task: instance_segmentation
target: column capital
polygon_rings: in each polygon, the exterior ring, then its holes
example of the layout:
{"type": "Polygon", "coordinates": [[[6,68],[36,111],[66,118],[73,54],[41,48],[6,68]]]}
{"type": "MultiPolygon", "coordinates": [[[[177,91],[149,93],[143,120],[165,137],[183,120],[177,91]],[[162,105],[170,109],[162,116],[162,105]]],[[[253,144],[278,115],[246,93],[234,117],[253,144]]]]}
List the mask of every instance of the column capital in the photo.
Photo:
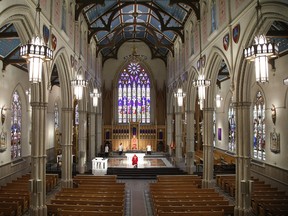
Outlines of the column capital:
{"type": "Polygon", "coordinates": [[[31,107],[34,108],[38,107],[39,108],[43,107],[47,107],[48,103],[44,102],[38,102],[34,101],[30,103],[31,107]]]}
{"type": "Polygon", "coordinates": [[[233,102],[233,106],[237,107],[235,108],[239,108],[244,107],[242,108],[246,107],[250,107],[252,103],[250,102],[233,102]]]}
{"type": "Polygon", "coordinates": [[[216,110],[213,108],[206,107],[208,108],[204,107],[203,110],[203,112],[212,112],[216,110]]]}
{"type": "Polygon", "coordinates": [[[71,108],[65,107],[63,107],[62,110],[64,112],[72,112],[73,110],[72,106],[71,108]]]}

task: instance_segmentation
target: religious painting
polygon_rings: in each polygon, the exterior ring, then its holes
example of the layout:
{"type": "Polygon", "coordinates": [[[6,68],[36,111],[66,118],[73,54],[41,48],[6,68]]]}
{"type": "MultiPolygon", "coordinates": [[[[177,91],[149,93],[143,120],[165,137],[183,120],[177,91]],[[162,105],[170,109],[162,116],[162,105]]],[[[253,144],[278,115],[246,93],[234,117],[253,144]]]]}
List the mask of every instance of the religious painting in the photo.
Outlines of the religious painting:
{"type": "Polygon", "coordinates": [[[279,153],[280,151],[280,133],[277,133],[274,127],[273,133],[272,131],[270,134],[270,147],[271,151],[275,153],[279,153]]]}

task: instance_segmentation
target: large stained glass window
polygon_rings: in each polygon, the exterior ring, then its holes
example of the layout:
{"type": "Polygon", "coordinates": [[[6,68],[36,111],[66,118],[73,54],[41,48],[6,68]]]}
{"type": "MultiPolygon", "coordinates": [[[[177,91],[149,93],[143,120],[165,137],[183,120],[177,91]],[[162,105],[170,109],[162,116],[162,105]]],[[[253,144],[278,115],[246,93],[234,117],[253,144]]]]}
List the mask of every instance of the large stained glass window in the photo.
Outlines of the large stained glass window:
{"type": "Polygon", "coordinates": [[[265,106],[264,99],[260,91],[258,91],[256,95],[256,98],[254,102],[253,113],[253,146],[254,158],[262,160],[265,160],[265,106]]]}
{"type": "Polygon", "coordinates": [[[59,129],[59,111],[58,104],[59,103],[55,102],[54,107],[54,127],[55,129],[59,129]]]}
{"type": "Polygon", "coordinates": [[[119,78],[118,85],[118,123],[140,122],[143,123],[150,123],[150,80],[145,70],[139,63],[135,62],[131,62],[122,72],[119,78]]]}
{"type": "Polygon", "coordinates": [[[21,157],[21,136],[22,116],[22,110],[21,104],[20,97],[17,91],[16,90],[13,94],[12,102],[11,107],[11,160],[13,160],[17,159],[21,157]]]}
{"type": "Polygon", "coordinates": [[[214,0],[212,0],[211,5],[211,32],[214,32],[215,31],[217,27],[216,16],[216,1],[214,0]]]}
{"type": "Polygon", "coordinates": [[[235,141],[236,126],[235,109],[231,101],[228,112],[229,133],[228,142],[228,151],[235,152],[236,150],[236,139],[235,141]]]}

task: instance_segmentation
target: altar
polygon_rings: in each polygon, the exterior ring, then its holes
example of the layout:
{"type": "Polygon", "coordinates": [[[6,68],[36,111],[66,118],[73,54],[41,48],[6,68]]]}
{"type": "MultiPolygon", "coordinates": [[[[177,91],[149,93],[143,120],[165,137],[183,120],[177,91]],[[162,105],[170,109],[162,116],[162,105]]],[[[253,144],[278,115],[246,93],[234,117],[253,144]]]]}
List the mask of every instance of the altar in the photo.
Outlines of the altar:
{"type": "Polygon", "coordinates": [[[144,159],[145,153],[126,153],[125,155],[127,159],[127,167],[133,167],[132,164],[132,158],[135,154],[138,158],[138,168],[144,168],[144,159]]]}

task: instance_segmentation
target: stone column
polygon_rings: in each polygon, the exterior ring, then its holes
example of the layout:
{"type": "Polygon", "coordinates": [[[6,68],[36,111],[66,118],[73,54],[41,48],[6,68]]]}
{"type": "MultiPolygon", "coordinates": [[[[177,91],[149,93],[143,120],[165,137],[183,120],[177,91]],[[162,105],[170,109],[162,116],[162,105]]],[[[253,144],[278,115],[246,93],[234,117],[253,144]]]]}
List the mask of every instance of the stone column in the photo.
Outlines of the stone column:
{"type": "Polygon", "coordinates": [[[80,174],[81,174],[85,173],[86,169],[87,151],[87,115],[86,111],[80,110],[79,111],[79,143],[78,166],[78,170],[80,174]]]}
{"type": "Polygon", "coordinates": [[[170,146],[171,142],[172,144],[173,138],[173,125],[172,123],[173,119],[173,115],[172,113],[168,113],[167,116],[167,123],[166,121],[167,134],[166,141],[165,146],[166,144],[165,148],[168,153],[168,150],[170,155],[172,154],[170,146]]]}
{"type": "Polygon", "coordinates": [[[101,145],[103,141],[102,138],[102,129],[103,131],[102,122],[102,113],[97,113],[96,116],[96,155],[101,152],[101,145]]]}
{"type": "Polygon", "coordinates": [[[181,162],[182,158],[183,160],[182,151],[182,114],[181,112],[177,112],[176,114],[175,112],[175,136],[176,152],[176,162],[181,162]]]}
{"type": "Polygon", "coordinates": [[[194,153],[195,155],[194,146],[194,135],[195,131],[194,126],[194,111],[187,111],[187,124],[186,129],[187,127],[186,136],[186,151],[187,155],[186,156],[187,169],[186,171],[190,174],[194,174],[192,173],[196,171],[196,168],[194,162],[194,153]]]}
{"type": "Polygon", "coordinates": [[[241,216],[248,215],[251,211],[251,191],[250,170],[251,166],[250,164],[251,156],[250,158],[251,141],[250,136],[251,138],[250,129],[250,117],[251,113],[250,111],[251,103],[245,102],[240,103],[235,103],[236,115],[236,174],[236,178],[235,207],[234,214],[237,216],[241,216]]]}
{"type": "Polygon", "coordinates": [[[213,149],[214,151],[213,142],[213,115],[214,109],[212,108],[203,108],[203,132],[202,130],[203,136],[203,174],[202,187],[205,188],[210,188],[214,187],[213,171],[214,167],[214,162],[213,149]]]}
{"type": "Polygon", "coordinates": [[[96,114],[94,111],[90,113],[89,124],[89,134],[90,134],[89,138],[90,152],[88,153],[89,155],[89,157],[92,161],[93,157],[94,159],[96,155],[96,114]]]}
{"type": "Polygon", "coordinates": [[[62,187],[65,188],[73,188],[72,171],[73,160],[72,155],[72,140],[73,120],[73,109],[71,108],[62,108],[61,120],[62,132],[62,138],[61,142],[62,146],[62,160],[61,175],[62,187]]]}
{"type": "MultiPolygon", "coordinates": [[[[47,215],[46,196],[46,130],[45,132],[46,126],[47,104],[48,103],[36,102],[33,97],[31,101],[32,113],[32,131],[31,156],[31,178],[29,182],[31,190],[30,215],[33,216],[43,216],[47,215]]],[[[32,90],[35,89],[32,85],[32,90]]],[[[32,94],[32,98],[34,94],[33,91],[32,94]]]]}

